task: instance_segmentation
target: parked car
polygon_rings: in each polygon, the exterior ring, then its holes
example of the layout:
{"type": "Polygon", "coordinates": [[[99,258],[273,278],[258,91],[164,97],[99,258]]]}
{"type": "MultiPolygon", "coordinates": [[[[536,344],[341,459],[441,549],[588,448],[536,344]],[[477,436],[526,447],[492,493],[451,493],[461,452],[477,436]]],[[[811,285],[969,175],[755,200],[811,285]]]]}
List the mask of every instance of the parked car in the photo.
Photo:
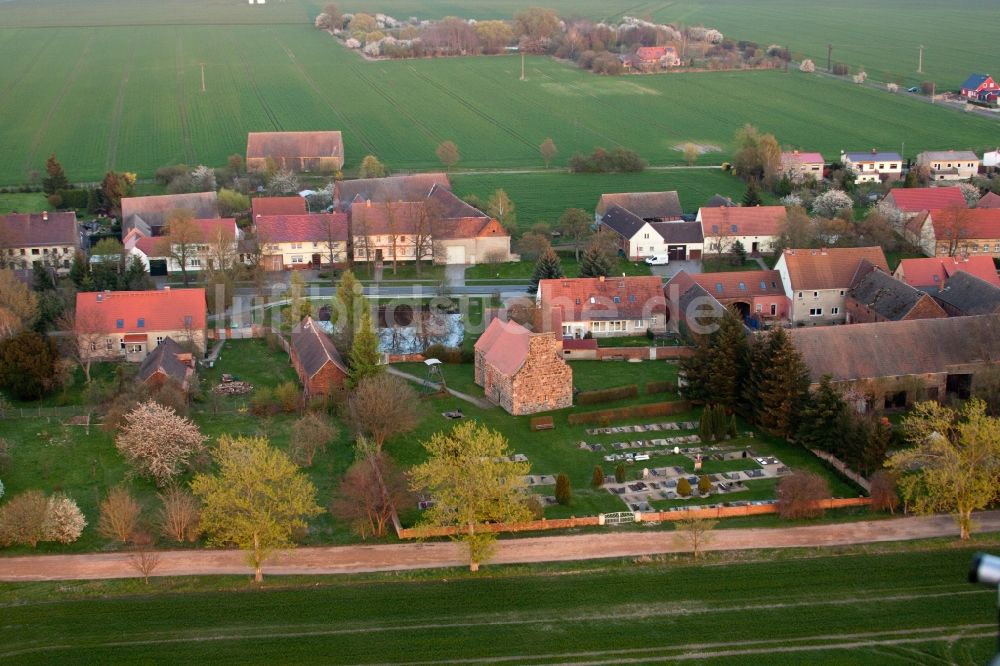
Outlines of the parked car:
{"type": "Polygon", "coordinates": [[[669,263],[669,259],[667,255],[655,255],[646,258],[644,262],[648,265],[666,265],[669,263]]]}
{"type": "Polygon", "coordinates": [[[907,89],[908,94],[909,93],[918,93],[920,90],[920,88],[916,86],[907,89]]]}

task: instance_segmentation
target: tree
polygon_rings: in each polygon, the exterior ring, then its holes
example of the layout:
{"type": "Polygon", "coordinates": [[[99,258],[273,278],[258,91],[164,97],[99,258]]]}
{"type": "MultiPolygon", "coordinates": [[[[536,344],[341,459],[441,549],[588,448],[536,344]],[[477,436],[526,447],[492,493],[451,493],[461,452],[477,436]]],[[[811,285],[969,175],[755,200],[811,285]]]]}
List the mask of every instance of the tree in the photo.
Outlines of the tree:
{"type": "Polygon", "coordinates": [[[10,396],[22,400],[37,400],[57,386],[59,375],[58,371],[59,357],[55,342],[50,338],[32,331],[23,331],[15,336],[0,341],[0,387],[8,391],[10,396]]]}
{"type": "Polygon", "coordinates": [[[869,492],[871,500],[871,509],[874,511],[887,511],[894,514],[895,510],[898,506],[900,501],[897,491],[897,476],[894,474],[885,470],[880,470],[870,477],[870,487],[869,492]]]}
{"type": "Polygon", "coordinates": [[[136,531],[141,513],[141,506],[124,486],[116,486],[110,490],[100,505],[100,516],[98,526],[98,532],[107,539],[120,541],[124,543],[130,540],[136,531]]]}
{"type": "Polygon", "coordinates": [[[693,559],[698,559],[701,552],[710,541],[710,532],[720,521],[701,518],[685,517],[675,523],[675,537],[682,545],[686,545],[692,552],[693,559]]]}
{"type": "Polygon", "coordinates": [[[117,217],[121,217],[121,199],[130,195],[135,181],[134,174],[122,173],[112,171],[108,171],[103,179],[100,187],[105,206],[105,210],[111,215],[117,217]]]}
{"type": "Polygon", "coordinates": [[[548,235],[532,231],[527,231],[518,240],[516,245],[517,250],[523,260],[535,261],[547,251],[551,249],[551,243],[548,235]]]}
{"type": "Polygon", "coordinates": [[[160,487],[164,486],[190,464],[193,456],[202,451],[206,439],[192,421],[177,414],[175,410],[150,400],[142,403],[126,414],[120,431],[115,440],[116,446],[131,466],[139,473],[151,477],[160,487]]]}
{"type": "Polygon", "coordinates": [[[516,523],[530,520],[531,515],[525,501],[525,477],[529,471],[528,463],[510,461],[508,442],[503,435],[471,420],[458,425],[449,432],[439,432],[423,443],[429,458],[411,470],[411,488],[416,491],[427,491],[435,503],[426,511],[422,523],[439,527],[453,526],[459,530],[456,539],[467,545],[471,571],[478,571],[479,564],[490,557],[496,537],[495,533],[487,530],[485,525],[493,523],[516,523]]]}
{"type": "Polygon", "coordinates": [[[694,165],[699,157],[701,152],[696,144],[688,142],[683,145],[683,154],[685,162],[689,165],[694,165]]]}
{"type": "Polygon", "coordinates": [[[541,53],[546,43],[554,36],[559,27],[559,17],[552,9],[533,7],[514,14],[514,31],[521,41],[522,50],[531,53],[541,53]]]}
{"type": "Polygon", "coordinates": [[[299,182],[298,177],[295,173],[288,169],[282,168],[271,175],[267,181],[267,189],[270,194],[275,195],[284,195],[294,193],[299,190],[299,182]]]}
{"type": "Polygon", "coordinates": [[[547,138],[540,144],[539,149],[546,167],[549,168],[552,161],[558,152],[557,148],[554,142],[551,138],[547,138]]]}
{"type": "Polygon", "coordinates": [[[270,446],[268,440],[258,437],[234,437],[223,434],[212,454],[219,470],[217,475],[197,474],[192,483],[193,493],[202,500],[201,527],[209,535],[209,544],[222,547],[232,545],[246,551],[247,561],[255,572],[255,582],[262,582],[262,565],[273,550],[294,547],[293,534],[308,527],[305,519],[323,513],[315,501],[316,488],[284,453],[270,446]]]}
{"type": "Polygon", "coordinates": [[[217,199],[220,215],[225,218],[242,216],[248,212],[251,208],[250,198],[246,195],[238,191],[231,189],[223,188],[218,191],[217,199]]]}
{"type": "Polygon", "coordinates": [[[797,441],[807,448],[815,448],[829,452],[836,452],[842,440],[843,434],[841,427],[845,418],[846,405],[838,391],[832,387],[830,375],[825,375],[821,380],[818,387],[810,393],[801,411],[801,416],[796,436],[797,441]]]}
{"type": "Polygon", "coordinates": [[[702,403],[708,401],[711,397],[708,390],[708,386],[711,369],[714,359],[714,349],[709,335],[694,335],[694,353],[680,360],[679,373],[684,380],[682,392],[685,398],[692,401],[702,403]]]}
{"type": "Polygon", "coordinates": [[[387,176],[385,166],[373,155],[366,155],[363,159],[360,166],[358,176],[360,178],[382,178],[387,176]]]}
{"type": "Polygon", "coordinates": [[[798,470],[789,475],[780,479],[777,486],[778,511],[780,516],[785,519],[817,518],[823,515],[824,509],[821,502],[831,497],[829,485],[825,478],[813,472],[798,470]]]}
{"type": "Polygon", "coordinates": [[[43,180],[43,191],[48,195],[52,195],[64,190],[69,189],[69,182],[61,164],[57,159],[55,154],[51,154],[46,162],[45,168],[47,175],[43,180]]]}
{"type": "Polygon", "coordinates": [[[385,441],[392,437],[412,431],[421,421],[420,405],[417,394],[407,381],[399,377],[383,373],[362,378],[348,397],[346,419],[356,434],[366,437],[370,440],[376,452],[380,452],[385,441]]]}
{"type": "Polygon", "coordinates": [[[26,285],[18,280],[13,270],[7,269],[0,269],[0,339],[11,337],[23,330],[31,328],[38,316],[38,296],[26,285]]]}
{"type": "Polygon", "coordinates": [[[813,213],[822,217],[828,218],[832,218],[836,217],[844,211],[852,209],[853,205],[853,201],[850,196],[841,190],[831,189],[819,195],[813,200],[812,209],[813,213]]]}
{"type": "Polygon", "coordinates": [[[572,239],[577,262],[580,262],[580,246],[582,240],[592,233],[593,217],[584,210],[577,208],[568,208],[560,218],[557,224],[557,228],[563,236],[572,239]]]}
{"type": "Polygon", "coordinates": [[[676,493],[681,497],[687,497],[691,495],[692,489],[691,485],[689,481],[686,477],[681,477],[677,482],[676,493]]]}
{"type": "Polygon", "coordinates": [[[570,503],[572,495],[572,490],[568,476],[564,474],[559,474],[556,479],[555,496],[556,499],[559,504],[565,506],[570,503]]]}
{"type": "Polygon", "coordinates": [[[539,281],[543,279],[559,279],[564,277],[564,275],[558,255],[549,247],[539,258],[533,272],[528,292],[531,294],[537,293],[539,281]]]}
{"type": "Polygon", "coordinates": [[[734,411],[741,403],[742,392],[749,370],[749,349],[746,330],[740,317],[732,310],[727,310],[712,341],[713,352],[708,375],[708,393],[715,402],[734,411]]]}
{"type": "Polygon", "coordinates": [[[749,181],[754,180],[760,181],[770,186],[780,170],[781,151],[777,141],[772,134],[761,134],[758,129],[750,124],[747,124],[737,131],[734,140],[736,150],[734,154],[734,169],[737,175],[749,181]]]}
{"type": "Polygon", "coordinates": [[[381,356],[379,352],[379,341],[375,332],[369,309],[362,310],[354,336],[348,359],[348,384],[350,388],[357,389],[363,379],[379,375],[383,369],[381,365],[381,356]]]}
{"type": "Polygon", "coordinates": [[[488,199],[485,211],[489,216],[496,220],[509,232],[516,230],[516,209],[514,204],[504,189],[496,189],[488,199]]]}
{"type": "Polygon", "coordinates": [[[800,62],[799,71],[807,73],[811,73],[815,72],[816,68],[814,62],[810,59],[805,59],[800,62]]]}
{"type": "Polygon", "coordinates": [[[603,486],[605,481],[604,472],[600,465],[595,466],[591,482],[591,486],[595,488],[599,488],[603,486]]]}
{"type": "Polygon", "coordinates": [[[75,501],[63,494],[57,493],[48,498],[47,502],[45,522],[45,540],[66,544],[76,541],[81,535],[87,524],[85,517],[75,501]]]}
{"type": "Polygon", "coordinates": [[[331,306],[331,323],[335,325],[334,337],[340,349],[348,350],[352,349],[356,325],[361,316],[361,312],[368,310],[368,304],[363,294],[363,288],[351,270],[346,270],[341,274],[331,306]]]}
{"type": "Polygon", "coordinates": [[[200,531],[200,509],[198,501],[192,494],[178,486],[172,486],[159,495],[162,505],[158,514],[158,522],[161,533],[166,537],[177,542],[188,541],[195,541],[200,531]]]}
{"type": "Polygon", "coordinates": [[[327,444],[334,440],[338,433],[337,428],[329,423],[327,419],[317,413],[309,413],[296,420],[292,427],[292,437],[289,449],[289,455],[295,463],[303,467],[308,467],[312,466],[315,454],[326,449],[327,444]]]}
{"type": "Polygon", "coordinates": [[[441,162],[447,169],[451,169],[460,159],[460,154],[457,146],[453,141],[447,140],[438,145],[436,151],[436,155],[441,162]]]}
{"type": "Polygon", "coordinates": [[[178,263],[181,270],[183,283],[186,288],[190,281],[188,269],[192,259],[200,256],[200,248],[207,242],[201,229],[195,221],[193,212],[187,209],[174,209],[167,214],[165,235],[158,240],[156,252],[161,256],[167,257],[178,263]]]}
{"type": "Polygon", "coordinates": [[[88,310],[81,313],[70,311],[65,312],[57,319],[57,327],[61,334],[59,346],[63,356],[73,360],[82,370],[87,384],[91,383],[91,366],[93,359],[103,353],[102,344],[106,337],[98,311],[88,310]]]}
{"type": "Polygon", "coordinates": [[[742,198],[742,205],[745,207],[754,207],[762,205],[762,199],[759,193],[756,178],[748,180],[746,189],[742,198]]]}
{"type": "Polygon", "coordinates": [[[764,361],[765,365],[761,370],[760,399],[760,409],[755,415],[757,421],[760,426],[778,435],[789,437],[795,432],[802,407],[805,400],[810,382],[809,371],[784,328],[775,326],[768,334],[768,354],[764,361]]]}
{"type": "Polygon", "coordinates": [[[200,165],[193,170],[191,174],[192,191],[197,192],[216,192],[217,186],[215,170],[204,165],[200,165]]]}
{"type": "Polygon", "coordinates": [[[132,551],[129,556],[129,565],[143,577],[144,583],[148,585],[149,578],[158,566],[160,561],[160,554],[156,551],[152,549],[154,538],[147,532],[142,532],[134,535],[133,540],[132,551]]]}
{"type": "Polygon", "coordinates": [[[477,21],[473,28],[484,53],[500,53],[513,40],[513,31],[509,25],[504,21],[496,20],[477,21]]]}
{"type": "Polygon", "coordinates": [[[697,486],[699,494],[703,496],[708,494],[712,488],[712,483],[710,479],[707,475],[701,475],[698,480],[697,486]]]}
{"type": "Polygon", "coordinates": [[[46,521],[48,514],[48,500],[42,492],[37,490],[29,490],[17,495],[13,496],[0,506],[0,545],[7,546],[14,544],[24,544],[35,548],[40,541],[46,540],[46,521]]]}
{"type": "Polygon", "coordinates": [[[580,278],[606,277],[612,274],[617,264],[613,260],[603,249],[601,245],[595,237],[588,245],[584,253],[582,261],[580,263],[580,278]]]}
{"type": "Polygon", "coordinates": [[[624,483],[626,479],[626,471],[624,463],[620,463],[616,466],[614,475],[615,477],[616,483],[624,483]]]}
{"type": "Polygon", "coordinates": [[[363,455],[348,469],[338,487],[337,494],[330,506],[331,513],[351,525],[356,534],[365,539],[370,535],[381,537],[385,535],[387,525],[397,507],[405,505],[411,501],[405,475],[397,468],[389,456],[383,452],[373,452],[363,455]]]}
{"type": "Polygon", "coordinates": [[[714,434],[712,426],[712,409],[710,405],[707,405],[702,411],[699,421],[698,434],[699,440],[704,443],[712,441],[714,434]]]}
{"type": "Polygon", "coordinates": [[[962,541],[969,539],[972,526],[972,512],[986,507],[1000,498],[1000,420],[987,415],[985,402],[971,398],[959,411],[932,401],[918,403],[903,421],[902,430],[912,447],[896,452],[885,465],[900,475],[899,486],[901,493],[917,513],[950,512],[956,515],[962,541]]]}

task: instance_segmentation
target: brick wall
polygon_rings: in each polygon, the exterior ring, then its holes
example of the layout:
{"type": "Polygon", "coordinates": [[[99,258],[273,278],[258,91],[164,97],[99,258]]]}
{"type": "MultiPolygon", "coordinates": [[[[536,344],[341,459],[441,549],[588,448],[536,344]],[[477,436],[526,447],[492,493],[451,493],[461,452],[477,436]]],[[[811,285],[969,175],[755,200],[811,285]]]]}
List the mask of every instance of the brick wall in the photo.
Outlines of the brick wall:
{"type": "MultiPolygon", "coordinates": [[[[597,349],[596,360],[627,360],[632,359],[649,360],[651,356],[649,347],[608,347],[597,349]]],[[[655,348],[653,359],[658,360],[674,360],[692,356],[694,352],[693,348],[684,346],[664,346],[655,348]]],[[[574,355],[572,359],[579,359],[586,358],[574,355]]]]}
{"type": "Polygon", "coordinates": [[[551,334],[532,336],[529,342],[529,350],[526,362],[513,378],[512,409],[508,410],[515,415],[523,415],[572,407],[572,370],[562,357],[560,342],[551,334]]]}

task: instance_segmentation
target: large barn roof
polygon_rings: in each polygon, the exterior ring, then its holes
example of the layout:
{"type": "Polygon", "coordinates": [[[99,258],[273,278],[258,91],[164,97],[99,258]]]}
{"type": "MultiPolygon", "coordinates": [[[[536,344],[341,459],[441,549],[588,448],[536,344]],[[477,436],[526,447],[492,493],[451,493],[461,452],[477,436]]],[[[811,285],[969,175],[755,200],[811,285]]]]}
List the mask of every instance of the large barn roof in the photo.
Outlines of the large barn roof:
{"type": "Polygon", "coordinates": [[[247,158],[298,158],[343,157],[343,145],[341,131],[313,131],[311,132],[252,132],[248,134],[247,147],[247,158]]]}

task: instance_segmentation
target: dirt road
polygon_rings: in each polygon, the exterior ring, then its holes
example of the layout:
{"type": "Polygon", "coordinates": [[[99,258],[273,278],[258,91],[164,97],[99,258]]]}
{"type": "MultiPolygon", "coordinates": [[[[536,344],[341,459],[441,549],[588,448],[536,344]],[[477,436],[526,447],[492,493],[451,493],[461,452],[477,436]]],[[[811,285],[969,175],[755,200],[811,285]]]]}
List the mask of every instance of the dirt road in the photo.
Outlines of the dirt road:
{"type": "MultiPolygon", "coordinates": [[[[728,529],[715,531],[707,549],[718,550],[828,546],[906,540],[957,535],[956,524],[951,516],[932,516],[863,522],[783,528],[728,529]]],[[[467,565],[461,546],[448,542],[301,548],[275,554],[265,567],[265,574],[338,574],[461,566],[467,565]]],[[[493,563],[529,563],[637,556],[686,551],[669,533],[652,529],[648,532],[611,532],[604,534],[538,537],[503,540],[499,544],[493,563]]],[[[0,581],[74,580],[137,577],[138,573],[130,564],[128,553],[94,553],[74,555],[47,555],[0,558],[0,581]]],[[[154,576],[248,574],[249,570],[240,551],[190,550],[186,551],[162,551],[154,576]]],[[[990,532],[1000,531],[1000,510],[975,515],[979,531],[990,532]]]]}

